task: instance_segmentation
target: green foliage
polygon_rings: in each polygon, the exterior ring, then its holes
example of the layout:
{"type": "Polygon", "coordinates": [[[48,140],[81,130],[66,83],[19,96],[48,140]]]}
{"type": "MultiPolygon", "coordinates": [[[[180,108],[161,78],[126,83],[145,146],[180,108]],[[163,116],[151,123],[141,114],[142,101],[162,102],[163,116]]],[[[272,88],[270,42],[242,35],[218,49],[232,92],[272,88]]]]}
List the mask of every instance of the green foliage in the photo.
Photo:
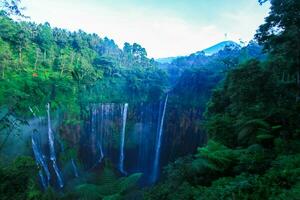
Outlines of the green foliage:
{"type": "Polygon", "coordinates": [[[52,187],[48,187],[43,193],[42,197],[40,198],[43,200],[56,200],[60,199],[59,195],[58,194],[52,187]]]}
{"type": "Polygon", "coordinates": [[[299,121],[299,118],[293,115],[292,107],[297,110],[298,105],[294,98],[286,97],[282,98],[285,93],[289,88],[284,91],[281,90],[281,84],[276,77],[268,68],[270,63],[265,66],[256,61],[252,61],[243,65],[239,68],[230,71],[223,84],[219,89],[215,91],[209,104],[206,113],[207,119],[206,127],[210,136],[216,140],[224,143],[229,146],[243,145],[246,146],[258,142],[265,143],[265,145],[271,145],[272,139],[284,132],[290,132],[298,126],[293,121],[299,121]]]}
{"type": "Polygon", "coordinates": [[[146,191],[145,195],[145,199],[203,199],[276,199],[279,195],[281,199],[297,199],[296,196],[299,192],[297,190],[299,182],[299,163],[300,154],[280,156],[274,159],[274,154],[265,149],[260,145],[254,145],[250,146],[246,149],[240,149],[234,150],[212,141],[211,140],[205,148],[199,148],[198,152],[195,158],[191,158],[181,159],[172,164],[167,167],[165,172],[166,180],[146,191]]]}
{"type": "Polygon", "coordinates": [[[110,167],[105,167],[101,175],[98,179],[94,184],[88,184],[90,183],[80,185],[76,187],[73,195],[77,198],[81,198],[89,200],[98,199],[121,199],[122,195],[126,192],[131,189],[136,185],[142,174],[139,173],[133,174],[127,177],[118,178],[115,174],[110,167]]]}
{"type": "Polygon", "coordinates": [[[106,196],[102,199],[104,200],[121,200],[122,198],[123,197],[119,194],[113,194],[115,195],[106,196]]]}
{"type": "Polygon", "coordinates": [[[215,71],[201,68],[193,67],[195,68],[186,69],[182,74],[174,88],[172,92],[172,97],[177,104],[185,109],[197,108],[201,110],[205,109],[206,102],[208,101],[211,94],[211,91],[215,86],[221,79],[221,74],[215,71]]]}
{"type": "Polygon", "coordinates": [[[291,199],[299,199],[299,186],[300,174],[299,161],[300,157],[299,138],[300,119],[299,114],[299,63],[299,36],[300,25],[299,20],[300,5],[298,0],[271,0],[271,11],[264,24],[259,27],[256,37],[270,57],[263,61],[251,60],[229,70],[224,81],[213,92],[212,97],[207,107],[205,127],[209,135],[210,140],[206,147],[199,148],[195,157],[187,159],[180,159],[166,168],[166,179],[146,192],[146,199],[176,199],[173,195],[174,191],[180,191],[181,195],[188,194],[181,199],[211,199],[216,200],[239,199],[243,200],[262,199],[280,199],[284,200],[291,199]]]}
{"type": "Polygon", "coordinates": [[[121,193],[124,192],[125,192],[130,189],[131,189],[136,186],[137,181],[138,182],[142,175],[141,173],[134,173],[136,174],[131,174],[130,176],[123,178],[119,179],[117,182],[118,187],[121,193]]]}
{"type": "MultiPolygon", "coordinates": [[[[271,10],[265,22],[257,31],[256,38],[269,56],[265,59],[260,55],[260,48],[254,41],[241,50],[226,48],[215,55],[208,57],[200,53],[176,59],[172,64],[174,68],[168,70],[176,75],[182,75],[175,89],[173,102],[179,102],[182,110],[189,107],[203,110],[209,96],[212,96],[207,106],[205,127],[210,139],[206,146],[199,148],[196,155],[182,158],[166,166],[163,181],[147,190],[144,195],[145,199],[239,199],[243,200],[258,199],[299,199],[300,181],[300,116],[300,58],[299,19],[300,2],[296,0],[270,0],[271,10]],[[220,80],[223,71],[228,71],[224,80],[211,94],[212,87],[220,80]],[[183,72],[188,66],[193,68],[183,72]],[[178,97],[184,97],[182,101],[178,97]]],[[[29,106],[42,111],[37,115],[42,115],[46,103],[51,102],[53,109],[60,109],[68,114],[65,123],[76,124],[87,114],[86,109],[90,104],[101,102],[140,102],[158,99],[166,88],[166,74],[157,68],[153,59],[148,59],[146,50],[138,44],[125,44],[122,50],[118,48],[114,41],[81,31],[73,32],[51,27],[48,23],[38,25],[30,22],[16,22],[9,18],[10,13],[21,16],[18,6],[18,1],[4,1],[4,10],[0,14],[0,126],[1,134],[13,127],[16,116],[29,117],[29,106]]],[[[36,185],[37,166],[32,159],[21,157],[11,165],[0,168],[0,187],[1,199],[59,199],[58,195],[50,188],[42,195],[36,185]]],[[[134,188],[142,174],[133,174],[128,177],[119,178],[114,172],[111,166],[106,165],[101,174],[89,182],[75,186],[74,190],[63,196],[64,199],[121,199],[130,189],[134,188]]],[[[69,146],[60,160],[66,161],[76,156],[74,149],[69,146]]]]}
{"type": "Polygon", "coordinates": [[[137,44],[129,45],[131,50],[121,51],[113,41],[107,38],[101,39],[95,34],[88,34],[82,31],[72,33],[62,29],[53,28],[47,23],[38,25],[33,23],[21,22],[15,22],[5,15],[0,15],[0,54],[1,74],[0,101],[1,105],[7,105],[12,108],[18,114],[29,113],[28,106],[36,105],[39,108],[43,108],[46,103],[50,101],[56,106],[53,108],[59,108],[69,113],[79,115],[83,108],[91,103],[102,101],[107,101],[113,90],[121,92],[119,94],[115,94],[115,98],[109,99],[111,101],[125,101],[134,97],[138,100],[145,101],[160,95],[163,91],[165,78],[163,72],[156,68],[154,62],[146,57],[146,50],[137,44]],[[105,87],[105,83],[109,83],[109,88],[105,87]],[[111,89],[112,85],[116,88],[111,89]]]}
{"type": "Polygon", "coordinates": [[[93,88],[89,94],[90,98],[94,98],[94,102],[122,102],[126,101],[131,103],[151,101],[159,98],[164,91],[166,83],[167,76],[164,72],[152,67],[144,67],[146,68],[136,67],[132,66],[131,68],[118,68],[114,67],[113,70],[112,75],[102,79],[98,81],[94,88],[93,88]]]}
{"type": "Polygon", "coordinates": [[[58,195],[53,194],[51,188],[44,194],[49,196],[48,199],[54,198],[61,199],[84,199],[88,200],[109,199],[124,199],[124,197],[134,189],[135,189],[140,178],[142,174],[138,173],[130,175],[126,177],[120,177],[116,172],[111,163],[107,160],[106,160],[104,168],[97,172],[90,172],[87,174],[82,174],[84,182],[82,180],[71,184],[66,187],[66,191],[62,194],[58,195]]]}
{"type": "Polygon", "coordinates": [[[29,157],[18,157],[12,164],[5,167],[1,166],[0,171],[0,187],[1,199],[5,200],[16,199],[21,199],[36,200],[41,198],[41,193],[36,183],[38,169],[33,159],[29,157]]]}
{"type": "Polygon", "coordinates": [[[260,44],[264,45],[264,49],[269,52],[271,56],[269,60],[270,60],[271,66],[270,67],[282,81],[282,85],[286,91],[285,98],[290,97],[299,100],[300,88],[300,61],[299,56],[300,50],[300,39],[296,36],[300,34],[299,30],[300,18],[295,16],[299,16],[300,5],[299,1],[295,0],[281,1],[283,0],[271,0],[271,6],[269,16],[265,19],[265,23],[260,26],[255,37],[259,42],[260,44]]]}
{"type": "MultiPolygon", "coordinates": [[[[29,118],[33,116],[28,108],[32,108],[38,116],[45,116],[45,105],[50,101],[52,110],[60,110],[64,114],[63,125],[78,125],[88,112],[88,108],[91,104],[103,102],[141,102],[159,98],[164,91],[166,83],[166,75],[163,71],[158,69],[153,61],[147,58],[147,54],[144,48],[137,44],[130,45],[131,51],[123,51],[111,40],[107,38],[101,39],[97,34],[89,34],[82,31],[72,32],[62,29],[52,28],[49,23],[37,24],[31,22],[13,21],[7,14],[1,12],[0,19],[0,100],[1,110],[8,109],[9,113],[4,119],[0,113],[0,134],[6,133],[11,128],[15,128],[14,123],[8,116],[15,118],[29,118]]],[[[5,138],[0,144],[0,149],[6,143],[5,138]]],[[[14,1],[7,1],[9,6],[14,1]]]]}
{"type": "Polygon", "coordinates": [[[198,168],[199,163],[201,163],[201,165],[205,165],[207,169],[213,170],[216,171],[225,171],[236,158],[238,154],[237,153],[237,152],[230,149],[221,144],[217,143],[213,141],[209,141],[206,147],[200,148],[199,147],[198,152],[196,155],[195,164],[198,168]],[[200,159],[200,161],[204,161],[205,159],[205,162],[201,162],[197,161],[200,159]]]}
{"type": "Polygon", "coordinates": [[[2,11],[6,14],[15,16],[24,17],[26,17],[22,14],[23,8],[20,8],[20,0],[4,0],[1,2],[0,9],[1,13],[2,11]]]}

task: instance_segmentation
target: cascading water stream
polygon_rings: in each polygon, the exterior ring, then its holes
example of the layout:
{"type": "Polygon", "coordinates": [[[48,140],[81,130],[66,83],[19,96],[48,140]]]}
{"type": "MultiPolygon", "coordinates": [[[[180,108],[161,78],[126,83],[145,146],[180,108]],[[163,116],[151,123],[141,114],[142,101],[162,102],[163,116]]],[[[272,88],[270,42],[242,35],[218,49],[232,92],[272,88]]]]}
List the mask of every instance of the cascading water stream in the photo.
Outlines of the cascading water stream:
{"type": "MultiPolygon", "coordinates": [[[[33,131],[31,139],[32,143],[32,147],[36,162],[36,164],[42,167],[43,168],[39,170],[39,174],[43,188],[46,189],[49,184],[50,180],[51,177],[50,172],[42,154],[41,150],[38,147],[36,139],[36,135],[35,134],[39,133],[38,132],[33,131]],[[44,170],[47,177],[47,181],[46,183],[45,177],[43,171],[44,170]]],[[[36,120],[37,120],[36,114],[34,112],[30,106],[29,109],[33,115],[36,120]]]]}
{"type": "Polygon", "coordinates": [[[99,149],[100,156],[99,157],[98,163],[101,163],[103,158],[104,158],[103,149],[102,148],[101,141],[97,143],[97,145],[99,149]]]}
{"type": "Polygon", "coordinates": [[[29,106],[29,109],[31,113],[32,113],[35,118],[36,118],[36,115],[32,108],[29,106]]]}
{"type": "Polygon", "coordinates": [[[78,171],[77,167],[73,158],[72,157],[71,162],[73,169],[75,177],[79,177],[78,172],[78,171]]]}
{"type": "Polygon", "coordinates": [[[57,177],[60,188],[62,188],[64,186],[60,172],[60,171],[57,165],[56,160],[52,160],[53,166],[53,168],[57,177]]]}
{"type": "Polygon", "coordinates": [[[48,102],[47,106],[47,110],[48,124],[48,135],[50,151],[50,159],[52,162],[53,168],[57,177],[58,183],[61,188],[64,186],[60,171],[57,165],[56,160],[55,150],[54,143],[54,137],[51,126],[50,109],[50,105],[48,102]]]}
{"type": "Polygon", "coordinates": [[[163,129],[165,114],[168,98],[168,94],[167,93],[163,106],[162,110],[163,109],[160,120],[159,125],[158,133],[157,136],[155,154],[153,168],[152,181],[153,183],[156,182],[158,176],[158,172],[160,157],[161,141],[162,139],[163,129]]]}
{"type": "Polygon", "coordinates": [[[100,157],[100,163],[104,157],[103,146],[104,130],[104,106],[102,103],[101,108],[101,117],[100,132],[100,139],[99,143],[100,157]]]}
{"type": "Polygon", "coordinates": [[[47,188],[47,184],[45,180],[44,174],[43,174],[42,170],[39,170],[39,174],[43,188],[46,189],[47,188]]]}
{"type": "Polygon", "coordinates": [[[125,138],[126,123],[127,119],[128,103],[125,103],[123,107],[122,114],[122,127],[121,134],[120,147],[120,151],[119,166],[119,170],[124,174],[126,174],[126,171],[124,169],[124,160],[125,156],[124,154],[125,138]]]}
{"type": "MultiPolygon", "coordinates": [[[[47,177],[47,181],[46,183],[44,175],[41,169],[39,172],[39,176],[40,176],[43,187],[46,188],[49,183],[51,177],[50,172],[46,163],[44,160],[44,159],[41,152],[36,143],[34,135],[32,135],[32,147],[37,164],[41,166],[45,172],[45,173],[47,177]]],[[[34,132],[33,134],[35,134],[34,132]]]]}
{"type": "Polygon", "coordinates": [[[92,131],[91,135],[92,139],[92,150],[94,150],[94,155],[98,150],[99,152],[99,158],[96,164],[96,165],[102,162],[104,155],[102,146],[103,130],[102,132],[103,122],[103,105],[101,105],[101,114],[100,127],[100,131],[96,124],[98,124],[99,116],[99,110],[96,109],[92,111],[92,116],[91,123],[92,131]]]}
{"type": "Polygon", "coordinates": [[[91,121],[91,149],[93,154],[96,154],[96,123],[97,111],[93,106],[92,110],[91,121]]]}

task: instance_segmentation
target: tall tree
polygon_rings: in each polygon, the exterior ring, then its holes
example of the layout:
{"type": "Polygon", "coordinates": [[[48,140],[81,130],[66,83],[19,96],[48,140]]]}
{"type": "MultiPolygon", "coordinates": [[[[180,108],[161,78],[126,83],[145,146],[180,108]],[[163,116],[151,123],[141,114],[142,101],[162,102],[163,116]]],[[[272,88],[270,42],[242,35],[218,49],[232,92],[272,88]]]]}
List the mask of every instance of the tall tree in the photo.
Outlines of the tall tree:
{"type": "MultiPolygon", "coordinates": [[[[273,67],[277,72],[281,74],[283,80],[291,79],[288,77],[292,77],[292,80],[287,81],[294,81],[298,86],[299,94],[300,84],[300,18],[300,0],[270,0],[271,6],[269,16],[265,19],[265,23],[260,26],[255,37],[258,41],[258,42],[264,46],[264,49],[270,53],[275,61],[273,67]]],[[[260,0],[260,3],[264,3],[265,1],[260,0]]]]}
{"type": "Polygon", "coordinates": [[[21,17],[25,17],[22,12],[25,9],[20,7],[21,0],[1,0],[0,3],[0,10],[2,10],[8,15],[12,15],[21,17]]]}
{"type": "Polygon", "coordinates": [[[3,80],[5,77],[5,72],[7,69],[12,60],[12,55],[9,45],[6,43],[0,38],[0,62],[1,76],[3,80]]]}

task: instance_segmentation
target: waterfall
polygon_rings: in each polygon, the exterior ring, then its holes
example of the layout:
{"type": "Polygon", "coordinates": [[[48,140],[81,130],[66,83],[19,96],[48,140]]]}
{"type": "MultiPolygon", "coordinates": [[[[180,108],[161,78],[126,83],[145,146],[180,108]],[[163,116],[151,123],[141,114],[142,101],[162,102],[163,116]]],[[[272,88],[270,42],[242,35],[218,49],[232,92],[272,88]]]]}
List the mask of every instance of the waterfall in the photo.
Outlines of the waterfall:
{"type": "Polygon", "coordinates": [[[75,177],[79,177],[78,172],[74,159],[72,157],[71,162],[74,172],[75,177]]]}
{"type": "Polygon", "coordinates": [[[101,104],[101,112],[100,121],[101,119],[99,130],[100,134],[99,139],[100,141],[98,142],[98,146],[100,154],[99,162],[101,162],[104,157],[103,146],[104,130],[104,104],[101,104]]]}
{"type": "Polygon", "coordinates": [[[39,170],[39,174],[43,188],[46,189],[47,187],[47,186],[44,175],[42,171],[43,170],[39,170]]]}
{"type": "Polygon", "coordinates": [[[158,176],[158,172],[160,157],[160,152],[162,136],[163,132],[163,128],[164,122],[165,114],[168,98],[168,94],[167,94],[163,105],[162,112],[159,124],[158,125],[159,128],[158,129],[156,144],[155,154],[153,167],[152,182],[154,182],[156,181],[158,176]]]}
{"type": "Polygon", "coordinates": [[[104,158],[103,149],[102,148],[101,141],[97,143],[97,145],[99,149],[100,156],[99,157],[98,163],[101,163],[103,158],[104,158]]]}
{"type": "Polygon", "coordinates": [[[120,120],[115,116],[116,107],[121,110],[123,110],[123,105],[122,107],[113,103],[104,103],[100,104],[96,104],[92,105],[91,110],[90,120],[89,127],[88,132],[89,130],[89,140],[88,147],[91,152],[91,169],[99,165],[103,161],[104,157],[108,158],[115,164],[119,166],[119,156],[115,157],[115,140],[116,138],[114,137],[117,125],[120,120]]]}
{"type": "Polygon", "coordinates": [[[59,168],[58,167],[56,161],[57,160],[52,160],[53,166],[53,168],[57,177],[60,188],[62,188],[64,186],[63,183],[59,168]]]}
{"type": "Polygon", "coordinates": [[[126,174],[125,170],[124,169],[124,160],[125,156],[124,153],[125,137],[126,124],[127,118],[128,103],[125,103],[123,107],[122,114],[122,125],[120,147],[120,160],[119,167],[120,171],[124,174],[126,174]]]}
{"type": "MultiPolygon", "coordinates": [[[[101,126],[99,127],[103,129],[103,130],[98,132],[100,132],[100,136],[99,141],[100,139],[100,144],[102,144],[101,148],[102,148],[104,156],[113,160],[114,156],[114,135],[116,127],[115,108],[117,107],[116,104],[112,103],[104,103],[103,106],[103,110],[101,111],[101,115],[103,114],[101,121],[101,126]]],[[[115,162],[114,164],[118,163],[118,161],[112,161],[115,162]]]]}
{"type": "Polygon", "coordinates": [[[96,108],[92,108],[91,124],[91,148],[93,155],[95,155],[97,150],[96,149],[96,126],[97,120],[96,122],[97,116],[97,112],[96,108]]]}
{"type": "Polygon", "coordinates": [[[57,165],[56,160],[55,150],[54,143],[54,137],[51,126],[50,109],[50,105],[48,102],[47,106],[47,110],[48,124],[48,135],[50,151],[50,159],[52,162],[53,168],[57,177],[58,183],[61,188],[64,186],[60,171],[57,165]]]}
{"type": "MultiPolygon", "coordinates": [[[[40,176],[43,187],[46,188],[49,183],[51,177],[50,172],[46,163],[39,148],[38,147],[36,142],[35,139],[34,135],[32,135],[32,148],[34,153],[35,159],[37,164],[41,166],[42,168],[39,172],[39,176],[40,176]],[[44,175],[42,171],[42,169],[44,170],[47,177],[47,183],[46,183],[44,175]]],[[[33,134],[35,134],[34,132],[33,134]]]]}
{"type": "MultiPolygon", "coordinates": [[[[36,162],[37,165],[42,167],[43,168],[39,170],[39,174],[43,188],[46,189],[50,181],[51,176],[50,173],[50,172],[46,163],[40,149],[39,148],[37,144],[37,141],[35,140],[36,136],[33,134],[37,134],[37,132],[33,131],[31,139],[32,143],[32,147],[36,162]],[[46,174],[47,178],[47,182],[45,181],[45,177],[42,170],[44,170],[46,174]]],[[[37,118],[35,113],[34,112],[30,106],[29,108],[30,112],[33,114],[34,118],[37,118]]],[[[30,123],[29,124],[31,127],[30,123]]]]}
{"type": "Polygon", "coordinates": [[[50,111],[50,105],[48,102],[47,107],[48,127],[48,136],[50,151],[50,160],[56,160],[55,151],[54,142],[54,138],[51,126],[50,111]]]}
{"type": "Polygon", "coordinates": [[[94,112],[93,110],[92,119],[92,125],[91,123],[92,129],[92,148],[96,149],[93,152],[95,155],[98,149],[99,152],[99,157],[97,162],[96,165],[102,162],[104,155],[102,145],[103,135],[104,129],[103,131],[104,125],[104,106],[105,105],[101,104],[101,107],[97,108],[96,107],[94,112]],[[100,120],[100,124],[99,122],[100,120]],[[99,110],[100,109],[100,112],[99,110]]]}
{"type": "Polygon", "coordinates": [[[36,116],[36,115],[32,108],[29,106],[29,109],[31,113],[32,113],[35,118],[36,116]]]}

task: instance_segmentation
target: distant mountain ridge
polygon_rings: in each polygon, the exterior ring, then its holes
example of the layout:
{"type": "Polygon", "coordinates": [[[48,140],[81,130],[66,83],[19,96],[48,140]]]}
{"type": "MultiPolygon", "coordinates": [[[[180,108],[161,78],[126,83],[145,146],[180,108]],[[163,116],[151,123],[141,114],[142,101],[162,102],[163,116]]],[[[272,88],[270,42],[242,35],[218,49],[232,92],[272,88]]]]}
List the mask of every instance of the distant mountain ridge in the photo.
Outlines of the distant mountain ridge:
{"type": "Polygon", "coordinates": [[[194,69],[201,69],[206,70],[213,71],[213,73],[222,73],[229,68],[234,67],[248,60],[252,59],[263,60],[265,59],[265,55],[262,51],[262,47],[254,41],[250,41],[247,45],[242,47],[236,43],[228,41],[225,41],[202,51],[199,51],[188,56],[183,56],[177,57],[170,63],[159,63],[158,66],[162,69],[167,70],[170,76],[170,83],[175,84],[178,79],[183,73],[185,70],[194,69]]]}
{"type": "Polygon", "coordinates": [[[169,64],[178,57],[168,57],[164,58],[159,58],[154,60],[156,61],[163,64],[164,63],[168,63],[169,64]]]}
{"type": "MultiPolygon", "coordinates": [[[[229,49],[240,48],[242,47],[237,43],[233,41],[223,41],[221,42],[216,44],[203,50],[199,51],[198,50],[195,54],[197,55],[202,53],[203,51],[207,57],[208,56],[215,54],[222,50],[226,47],[231,48],[229,49]]],[[[170,64],[174,60],[178,58],[183,56],[176,56],[174,57],[160,58],[156,59],[156,61],[163,64],[164,63],[170,64]]]]}
{"type": "Polygon", "coordinates": [[[240,45],[233,41],[225,41],[221,42],[208,48],[198,52],[195,53],[198,54],[202,52],[206,53],[204,54],[208,56],[215,54],[216,53],[217,53],[222,50],[226,47],[227,48],[233,49],[237,48],[240,49],[241,47],[240,45]]]}

